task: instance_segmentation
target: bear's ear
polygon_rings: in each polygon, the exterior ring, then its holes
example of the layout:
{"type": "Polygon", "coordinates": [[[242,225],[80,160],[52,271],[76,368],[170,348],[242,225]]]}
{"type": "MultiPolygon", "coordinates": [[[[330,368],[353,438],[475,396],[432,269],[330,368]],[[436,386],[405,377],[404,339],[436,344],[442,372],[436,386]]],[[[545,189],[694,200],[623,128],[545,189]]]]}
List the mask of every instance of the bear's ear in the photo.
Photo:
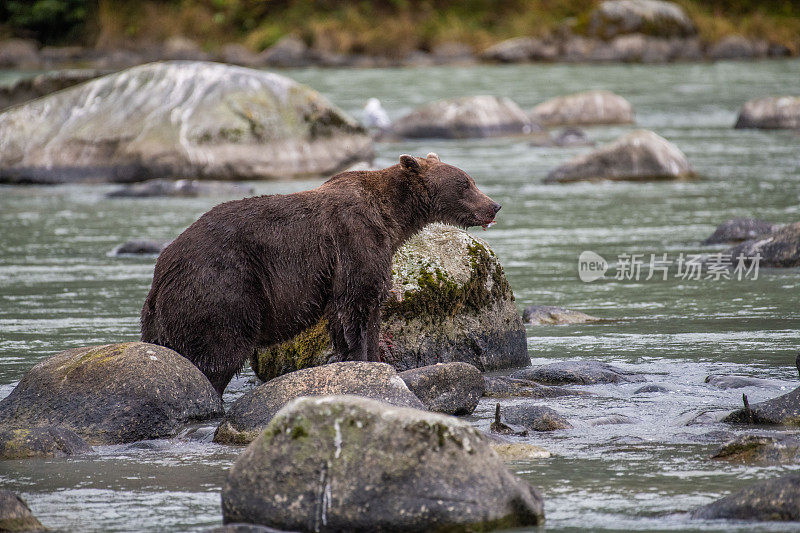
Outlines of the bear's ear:
{"type": "Polygon", "coordinates": [[[432,160],[436,162],[441,162],[440,158],[439,158],[438,154],[432,152],[427,154],[426,159],[432,160]]]}
{"type": "Polygon", "coordinates": [[[406,154],[400,155],[400,163],[404,169],[415,173],[419,173],[421,171],[421,167],[418,161],[412,156],[406,154]]]}

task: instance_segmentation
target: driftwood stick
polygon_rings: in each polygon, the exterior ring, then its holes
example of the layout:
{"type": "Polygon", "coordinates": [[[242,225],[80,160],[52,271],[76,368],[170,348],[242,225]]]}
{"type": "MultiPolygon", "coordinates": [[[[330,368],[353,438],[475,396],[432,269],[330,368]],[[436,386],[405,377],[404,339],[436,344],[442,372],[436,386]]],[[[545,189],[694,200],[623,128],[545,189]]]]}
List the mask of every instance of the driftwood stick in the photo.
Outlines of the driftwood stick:
{"type": "Polygon", "coordinates": [[[496,403],[495,418],[495,424],[499,425],[501,421],[500,410],[500,403],[496,403]]]}
{"type": "Polygon", "coordinates": [[[752,411],[749,405],[748,399],[746,394],[743,394],[742,396],[744,407],[745,413],[746,413],[749,424],[754,424],[754,416],[752,411]]]}

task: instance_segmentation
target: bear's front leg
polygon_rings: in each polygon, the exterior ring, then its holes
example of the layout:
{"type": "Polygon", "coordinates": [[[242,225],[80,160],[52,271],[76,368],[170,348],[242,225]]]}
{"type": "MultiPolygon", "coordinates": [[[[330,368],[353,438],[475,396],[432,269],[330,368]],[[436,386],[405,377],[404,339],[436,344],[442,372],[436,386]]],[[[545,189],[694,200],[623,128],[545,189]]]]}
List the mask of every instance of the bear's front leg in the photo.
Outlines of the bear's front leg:
{"type": "Polygon", "coordinates": [[[380,303],[377,303],[372,310],[359,310],[355,309],[347,311],[334,313],[329,318],[329,332],[340,361],[381,361],[379,344],[380,326],[380,303]]]}

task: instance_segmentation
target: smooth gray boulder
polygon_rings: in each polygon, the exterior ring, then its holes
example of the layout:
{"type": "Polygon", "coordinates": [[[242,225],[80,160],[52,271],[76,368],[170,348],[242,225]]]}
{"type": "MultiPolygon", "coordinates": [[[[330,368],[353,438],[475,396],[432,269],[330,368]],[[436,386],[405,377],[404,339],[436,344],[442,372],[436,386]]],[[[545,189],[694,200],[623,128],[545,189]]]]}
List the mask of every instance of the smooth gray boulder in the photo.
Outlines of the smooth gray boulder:
{"type": "Polygon", "coordinates": [[[754,128],[765,129],[800,129],[800,96],[773,96],[753,99],[746,102],[740,111],[734,127],[738,129],[754,128]]]}
{"type": "Polygon", "coordinates": [[[545,183],[563,183],[579,181],[616,180],[639,181],[690,179],[695,176],[695,172],[682,152],[674,145],[651,131],[645,130],[637,130],[587,154],[578,156],[550,172],[545,179],[545,183]]]}
{"type": "Polygon", "coordinates": [[[548,100],[537,105],[530,111],[529,116],[532,122],[545,126],[615,124],[621,124],[634,123],[634,113],[631,104],[620,96],[606,90],[592,90],[558,97],[548,100]]]}
{"type": "Polygon", "coordinates": [[[161,241],[145,239],[134,239],[119,245],[111,251],[111,256],[134,255],[157,255],[172,241],[161,241]]]}
{"type": "Polygon", "coordinates": [[[39,363],[26,373],[8,397],[0,401],[0,429],[23,429],[55,425],[71,430],[91,445],[118,444],[140,440],[172,437],[189,422],[200,421],[221,415],[223,411],[221,399],[205,376],[188,360],[168,348],[140,342],[130,342],[70,349],[55,355],[39,363]]]}
{"type": "Polygon", "coordinates": [[[781,227],[772,233],[758,238],[746,241],[723,252],[725,255],[730,254],[734,266],[738,266],[738,258],[742,256],[746,265],[751,265],[754,257],[759,256],[759,267],[788,268],[800,266],[800,221],[781,227]]]}
{"type": "Polygon", "coordinates": [[[471,414],[475,409],[485,389],[484,379],[480,371],[472,365],[460,361],[426,366],[401,372],[399,376],[413,393],[423,402],[428,410],[457,416],[471,414]]]}
{"type": "Polygon", "coordinates": [[[503,63],[514,63],[530,61],[551,61],[557,58],[559,50],[556,44],[532,37],[518,37],[499,42],[483,51],[480,56],[484,61],[493,61],[503,63]]]}
{"type": "Polygon", "coordinates": [[[697,33],[696,26],[679,5],[672,2],[656,0],[608,0],[600,3],[589,15],[588,30],[589,35],[605,39],[609,39],[621,34],[638,33],[662,37],[690,37],[697,33]]]}
{"type": "Polygon", "coordinates": [[[780,396],[736,410],[724,418],[723,422],[738,424],[752,424],[775,425],[800,426],[800,387],[790,392],[780,396]]]}
{"type": "Polygon", "coordinates": [[[637,389],[633,394],[641,394],[662,393],[666,393],[670,392],[670,389],[664,386],[655,384],[648,384],[637,389]]]}
{"type": "Polygon", "coordinates": [[[751,218],[737,217],[726,221],[719,225],[712,234],[702,243],[706,245],[728,243],[738,243],[752,239],[775,232],[783,225],[751,218]]]}
{"type": "Polygon", "coordinates": [[[709,47],[707,54],[708,58],[714,60],[741,60],[758,58],[768,56],[769,44],[764,40],[754,41],[746,38],[740,35],[730,35],[723,38],[709,47]]]}
{"type": "Polygon", "coordinates": [[[794,464],[800,462],[800,439],[796,436],[748,435],[743,435],[735,438],[726,443],[710,457],[714,459],[736,463],[760,465],[771,465],[794,464]]]}
{"type": "Polygon", "coordinates": [[[548,407],[539,405],[521,404],[506,407],[502,413],[502,418],[508,423],[524,427],[529,430],[540,432],[546,432],[564,429],[569,429],[573,427],[567,419],[554,410],[548,407]]]}
{"type": "Polygon", "coordinates": [[[93,449],[85,441],[72,431],[63,427],[55,426],[43,426],[11,429],[0,427],[0,460],[15,459],[64,457],[92,453],[93,449]]]}
{"type": "Polygon", "coordinates": [[[393,133],[402,138],[450,138],[454,139],[516,135],[524,135],[533,132],[535,127],[522,109],[510,99],[491,96],[470,96],[433,102],[418,108],[394,123],[393,133]]]}
{"type": "Polygon", "coordinates": [[[580,391],[575,391],[567,388],[541,385],[528,380],[512,378],[507,376],[493,377],[484,376],[485,387],[484,392],[484,396],[491,398],[510,398],[519,397],[543,399],[564,396],[570,396],[587,394],[580,391]]]}
{"type": "Polygon", "coordinates": [[[526,307],[523,312],[523,323],[536,326],[543,325],[552,325],[575,324],[590,322],[600,321],[601,319],[586,314],[579,311],[570,310],[555,306],[548,306],[537,305],[526,307]]]}
{"type": "Polygon", "coordinates": [[[0,68],[8,69],[9,68],[41,68],[41,59],[38,48],[38,44],[34,40],[13,38],[0,41],[0,68]]]}
{"type": "Polygon", "coordinates": [[[756,482],[726,497],[695,510],[690,514],[691,518],[708,520],[715,519],[753,521],[800,521],[800,474],[790,474],[779,478],[756,482]]]}
{"type": "Polygon", "coordinates": [[[369,398],[399,406],[425,409],[423,402],[412,392],[393,368],[386,363],[348,361],[309,368],[283,375],[246,392],[232,404],[214,435],[214,442],[226,444],[244,445],[254,440],[281,408],[292,400],[302,396],[355,395],[369,398]]]}
{"type": "Polygon", "coordinates": [[[9,86],[0,86],[0,110],[26,101],[35,99],[52,93],[99,77],[109,72],[93,69],[69,69],[40,74],[33,77],[24,78],[9,86]]]}
{"type": "Polygon", "coordinates": [[[645,378],[609,364],[592,360],[583,360],[579,361],[564,361],[522,369],[511,373],[510,377],[548,385],[558,385],[571,384],[588,385],[610,383],[643,382],[645,378]]]}
{"type": "Polygon", "coordinates": [[[372,140],[364,128],[311,89],[274,73],[221,64],[198,61],[165,61],[138,66],[81,84],[0,113],[0,182],[35,183],[92,182],[131,182],[157,178],[192,178],[208,180],[236,180],[332,174],[360,160],[372,158],[372,140]]]}
{"type": "Polygon", "coordinates": [[[222,495],[223,521],[254,523],[282,529],[325,532],[348,531],[420,532],[437,531],[478,531],[539,525],[544,519],[542,495],[526,482],[510,473],[490,446],[487,437],[465,422],[450,416],[394,406],[364,398],[341,396],[300,398],[283,408],[260,435],[237,459],[223,484],[222,495]]]}
{"type": "Polygon", "coordinates": [[[781,388],[780,384],[770,380],[750,377],[746,376],[724,375],[710,375],[705,378],[704,382],[712,386],[723,390],[749,387],[772,388],[781,388]]]}
{"type": "Polygon", "coordinates": [[[106,196],[110,198],[138,198],[161,197],[188,197],[213,196],[229,196],[244,197],[254,194],[253,187],[238,183],[215,181],[204,181],[188,179],[172,180],[158,179],[131,184],[110,192],[106,196]]]}
{"type": "MultiPolygon", "coordinates": [[[[483,372],[526,366],[530,364],[524,327],[514,301],[514,296],[499,260],[485,242],[458,228],[433,223],[405,243],[394,255],[392,267],[393,275],[390,297],[383,305],[381,331],[383,360],[401,371],[433,364],[460,361],[471,364],[483,372]]],[[[258,377],[265,381],[287,372],[328,362],[334,352],[323,320],[322,321],[296,337],[279,345],[261,349],[251,359],[251,366],[258,377]]]]}
{"type": "Polygon", "coordinates": [[[0,489],[0,531],[5,532],[46,531],[46,529],[33,514],[25,501],[12,491],[0,489]]]}

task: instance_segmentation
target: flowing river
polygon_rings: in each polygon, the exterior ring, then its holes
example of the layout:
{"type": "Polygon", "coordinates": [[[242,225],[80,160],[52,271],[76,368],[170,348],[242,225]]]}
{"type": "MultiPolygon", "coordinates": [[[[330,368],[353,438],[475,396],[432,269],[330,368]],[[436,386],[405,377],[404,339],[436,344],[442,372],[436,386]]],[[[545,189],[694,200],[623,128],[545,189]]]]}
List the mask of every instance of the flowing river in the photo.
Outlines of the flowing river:
{"type": "MultiPolygon", "coordinates": [[[[511,97],[525,109],[553,96],[589,89],[610,89],[633,102],[637,127],[653,130],[682,149],[701,179],[685,182],[542,185],[546,172],[587,148],[534,148],[523,138],[457,141],[433,140],[378,143],[376,165],[391,166],[401,153],[437,152],[443,160],[467,170],[485,192],[504,205],[494,229],[473,232],[488,242],[504,264],[520,309],[529,304],[556,305],[579,310],[609,320],[585,325],[528,327],[528,350],[534,364],[576,359],[598,359],[639,373],[668,392],[633,394],[643,383],[579,387],[595,395],[529,401],[552,407],[572,422],[574,429],[535,434],[526,440],[549,449],[553,457],[509,465],[544,491],[547,531],[605,530],[784,531],[799,524],[730,524],[688,520],[686,512],[760,479],[776,477],[799,466],[750,467],[709,460],[709,455],[728,437],[741,431],[717,422],[725,412],[740,406],[743,391],[753,404],[800,386],[794,360],[800,348],[800,269],[762,269],[743,280],[681,279],[674,268],[667,275],[616,280],[614,264],[623,253],[677,260],[678,255],[721,251],[700,244],[720,222],[735,216],[751,216],[781,223],[800,221],[800,135],[789,131],[733,130],[740,104],[753,97],[796,93],[800,79],[800,60],[766,62],[665,65],[551,65],[450,67],[363,70],[311,69],[286,71],[290,77],[314,87],[356,117],[369,96],[379,98],[393,119],[425,101],[461,95],[488,94],[511,97]],[[772,379],[777,387],[719,390],[703,382],[711,372],[772,379]],[[606,278],[586,284],[578,279],[578,255],[589,249],[611,263],[606,278]],[[593,419],[612,414],[629,416],[632,424],[593,425],[593,419]]],[[[130,238],[171,239],[222,198],[106,199],[112,185],[45,187],[0,186],[0,397],[5,397],[28,368],[54,353],[76,346],[139,340],[138,315],[152,277],[154,257],[111,257],[109,251],[130,238]]],[[[21,493],[44,525],[63,531],[199,531],[221,523],[220,485],[240,449],[212,444],[213,423],[189,429],[176,439],[97,448],[98,454],[74,459],[7,461],[0,463],[0,486],[21,493]]],[[[286,193],[314,187],[322,180],[255,182],[257,193],[286,193]]],[[[635,126],[587,128],[591,139],[606,143],[635,126]]],[[[495,402],[484,399],[470,420],[487,431],[495,402]]],[[[227,402],[253,383],[249,369],[226,392],[227,402]]],[[[0,83],[10,83],[19,73],[0,72],[0,83]]]]}

